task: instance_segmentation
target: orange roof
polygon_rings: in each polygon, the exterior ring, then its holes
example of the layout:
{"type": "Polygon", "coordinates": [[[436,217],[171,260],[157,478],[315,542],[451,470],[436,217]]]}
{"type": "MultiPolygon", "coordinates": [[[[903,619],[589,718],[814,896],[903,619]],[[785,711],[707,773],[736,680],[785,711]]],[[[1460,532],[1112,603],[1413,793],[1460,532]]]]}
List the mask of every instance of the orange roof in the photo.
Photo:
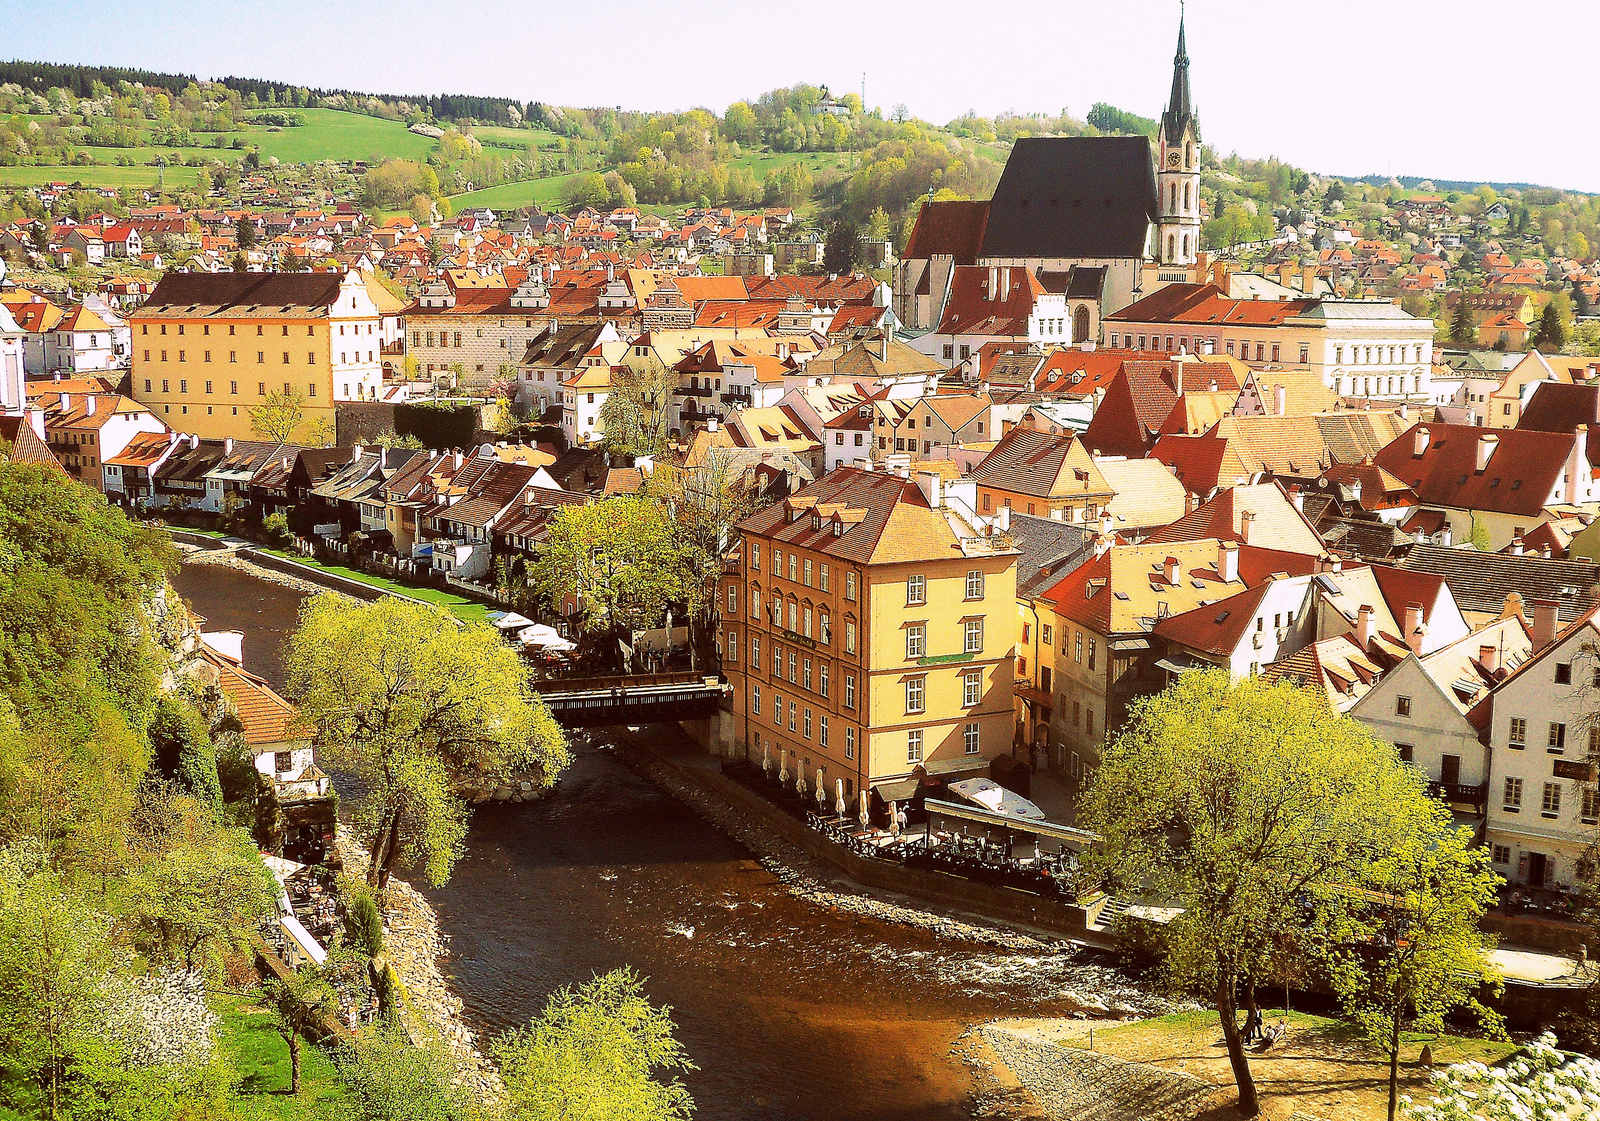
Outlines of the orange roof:
{"type": "Polygon", "coordinates": [[[299,714],[292,704],[272,690],[266,681],[208,650],[205,658],[216,669],[218,686],[229,698],[243,726],[246,742],[253,745],[283,743],[298,738],[293,731],[299,714]]]}

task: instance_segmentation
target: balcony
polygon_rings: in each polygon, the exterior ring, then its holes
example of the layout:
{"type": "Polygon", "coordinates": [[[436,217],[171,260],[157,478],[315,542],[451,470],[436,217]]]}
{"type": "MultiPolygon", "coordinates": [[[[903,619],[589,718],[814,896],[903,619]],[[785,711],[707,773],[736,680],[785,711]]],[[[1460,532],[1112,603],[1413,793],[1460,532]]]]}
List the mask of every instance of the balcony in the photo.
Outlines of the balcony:
{"type": "Polygon", "coordinates": [[[1430,780],[1428,787],[1429,794],[1448,803],[1474,805],[1481,805],[1485,797],[1486,784],[1445,783],[1430,780]]]}

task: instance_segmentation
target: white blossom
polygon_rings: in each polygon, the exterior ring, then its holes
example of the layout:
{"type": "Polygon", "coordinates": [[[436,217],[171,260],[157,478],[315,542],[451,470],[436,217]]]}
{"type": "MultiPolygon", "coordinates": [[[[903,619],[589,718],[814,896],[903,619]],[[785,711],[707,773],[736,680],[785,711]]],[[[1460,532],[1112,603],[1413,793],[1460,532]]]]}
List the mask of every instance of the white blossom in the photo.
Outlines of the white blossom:
{"type": "Polygon", "coordinates": [[[206,1003],[203,979],[198,972],[177,970],[131,979],[109,977],[102,990],[101,1025],[106,1037],[120,1045],[125,1065],[132,1068],[201,1066],[211,1059],[215,1044],[214,1030],[218,1020],[206,1003]]]}
{"type": "Polygon", "coordinates": [[[1503,1067],[1491,1068],[1475,1061],[1451,1066],[1434,1074],[1434,1098],[1420,1104],[1401,1098],[1402,1115],[1410,1121],[1573,1121],[1600,1116],[1600,1061],[1558,1050],[1554,1036],[1545,1032],[1503,1067]]]}

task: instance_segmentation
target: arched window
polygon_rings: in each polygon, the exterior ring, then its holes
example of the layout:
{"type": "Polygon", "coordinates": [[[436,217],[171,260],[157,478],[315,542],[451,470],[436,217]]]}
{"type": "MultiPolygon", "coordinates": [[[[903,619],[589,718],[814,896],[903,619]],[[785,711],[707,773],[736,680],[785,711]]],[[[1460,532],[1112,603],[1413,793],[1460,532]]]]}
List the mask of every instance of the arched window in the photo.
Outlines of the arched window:
{"type": "Polygon", "coordinates": [[[1074,313],[1072,335],[1071,342],[1075,344],[1089,340],[1090,331],[1090,313],[1087,305],[1079,305],[1074,313]]]}
{"type": "Polygon", "coordinates": [[[782,627],[782,621],[783,602],[781,594],[775,590],[773,594],[772,605],[772,622],[775,627],[782,627]]]}
{"type": "Polygon", "coordinates": [[[1194,147],[1193,142],[1186,143],[1185,154],[1186,167],[1192,168],[1194,163],[1194,147]]]}
{"type": "Polygon", "coordinates": [[[1177,206],[1177,183],[1170,184],[1169,197],[1170,201],[1169,206],[1169,210],[1176,210],[1177,206]]]}
{"type": "Polygon", "coordinates": [[[803,633],[808,638],[813,637],[813,609],[809,604],[805,606],[803,613],[803,633]]]}
{"type": "Polygon", "coordinates": [[[1190,235],[1185,234],[1183,238],[1183,254],[1185,259],[1189,258],[1191,252],[1190,239],[1190,235]]]}
{"type": "Polygon", "coordinates": [[[1186,214],[1191,209],[1191,185],[1185,182],[1183,192],[1183,209],[1186,214]]]}
{"type": "Polygon", "coordinates": [[[1170,263],[1176,256],[1176,249],[1175,251],[1176,241],[1175,236],[1169,234],[1167,244],[1167,258],[1170,263]]]}

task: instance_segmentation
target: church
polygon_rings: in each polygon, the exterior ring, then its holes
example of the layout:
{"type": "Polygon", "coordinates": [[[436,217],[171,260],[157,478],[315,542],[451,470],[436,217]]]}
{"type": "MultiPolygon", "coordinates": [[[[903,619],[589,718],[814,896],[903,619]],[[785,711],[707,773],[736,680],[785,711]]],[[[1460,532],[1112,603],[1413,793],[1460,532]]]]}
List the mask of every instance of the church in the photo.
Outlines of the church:
{"type": "Polygon", "coordinates": [[[1200,248],[1200,130],[1192,100],[1184,24],[1181,16],[1171,92],[1154,149],[1144,136],[1046,137],[1017,139],[991,200],[924,203],[894,274],[894,312],[900,323],[913,332],[940,332],[954,293],[975,287],[992,301],[1017,268],[1025,269],[1043,289],[1061,300],[1061,321],[1051,340],[1071,344],[1098,340],[1101,319],[1170,283],[1201,283],[1207,270],[1200,248]]]}

